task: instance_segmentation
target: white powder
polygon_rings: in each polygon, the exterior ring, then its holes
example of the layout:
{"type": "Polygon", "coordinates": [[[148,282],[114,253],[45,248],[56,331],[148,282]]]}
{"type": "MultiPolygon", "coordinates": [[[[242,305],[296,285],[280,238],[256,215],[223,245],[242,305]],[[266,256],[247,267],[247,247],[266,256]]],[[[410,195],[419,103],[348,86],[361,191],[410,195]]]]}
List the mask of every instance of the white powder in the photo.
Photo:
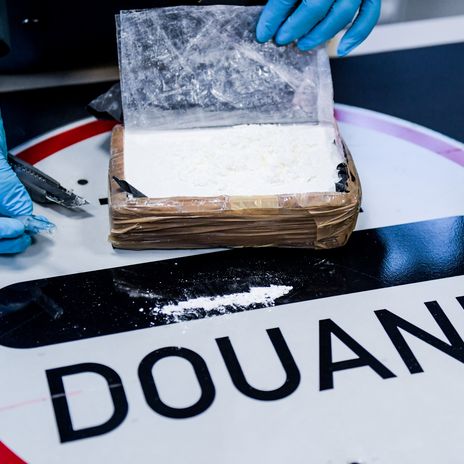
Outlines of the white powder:
{"type": "Polygon", "coordinates": [[[149,197],[158,198],[181,196],[255,195],[284,194],[335,191],[335,184],[339,180],[337,167],[343,160],[334,143],[335,133],[331,126],[299,124],[295,125],[248,125],[190,130],[148,131],[127,130],[125,136],[125,177],[128,182],[149,197]]]}
{"type": "Polygon", "coordinates": [[[274,306],[276,299],[289,293],[294,288],[290,286],[272,285],[268,287],[251,287],[249,292],[237,293],[219,296],[209,297],[201,297],[157,307],[152,310],[152,314],[160,315],[179,316],[187,315],[198,310],[202,310],[207,313],[213,311],[226,312],[228,307],[241,308],[246,309],[254,305],[263,305],[267,307],[274,306]]]}
{"type": "Polygon", "coordinates": [[[157,294],[148,290],[144,290],[128,289],[127,291],[127,295],[133,299],[137,298],[150,299],[160,298],[160,295],[157,294]]]}

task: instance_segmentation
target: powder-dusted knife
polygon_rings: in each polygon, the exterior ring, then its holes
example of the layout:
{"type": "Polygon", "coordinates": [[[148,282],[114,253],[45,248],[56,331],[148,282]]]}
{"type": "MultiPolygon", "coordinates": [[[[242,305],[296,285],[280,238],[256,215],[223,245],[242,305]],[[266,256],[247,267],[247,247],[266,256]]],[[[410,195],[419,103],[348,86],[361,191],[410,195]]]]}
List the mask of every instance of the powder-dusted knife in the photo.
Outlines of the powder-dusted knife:
{"type": "Polygon", "coordinates": [[[33,201],[43,204],[54,203],[70,209],[76,209],[88,204],[87,200],[75,194],[71,191],[61,186],[60,183],[28,163],[13,155],[8,154],[8,160],[13,170],[24,185],[29,193],[33,201]]]}

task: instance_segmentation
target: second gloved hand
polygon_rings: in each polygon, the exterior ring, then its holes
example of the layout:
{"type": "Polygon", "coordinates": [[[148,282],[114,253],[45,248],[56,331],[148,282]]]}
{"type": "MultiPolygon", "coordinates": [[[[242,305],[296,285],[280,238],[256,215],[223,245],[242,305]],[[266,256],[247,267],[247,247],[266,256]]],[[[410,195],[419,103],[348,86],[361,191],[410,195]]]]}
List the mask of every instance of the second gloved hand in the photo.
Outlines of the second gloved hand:
{"type": "Polygon", "coordinates": [[[31,236],[27,233],[23,224],[19,220],[12,218],[0,218],[0,254],[16,254],[24,251],[31,245],[31,236]]]}
{"type": "Polygon", "coordinates": [[[31,237],[26,231],[25,225],[18,218],[31,215],[33,208],[32,202],[26,190],[10,167],[7,161],[7,153],[6,140],[2,120],[0,114],[0,254],[13,254],[23,252],[31,243],[31,237]]]}
{"type": "Polygon", "coordinates": [[[297,0],[269,0],[262,13],[257,26],[256,37],[259,42],[265,42],[274,38],[278,45],[286,45],[296,41],[298,48],[304,51],[317,47],[334,37],[337,33],[352,23],[339,45],[338,54],[342,56],[346,55],[366,39],[376,24],[380,16],[381,0],[302,0],[300,4],[297,0]]]}

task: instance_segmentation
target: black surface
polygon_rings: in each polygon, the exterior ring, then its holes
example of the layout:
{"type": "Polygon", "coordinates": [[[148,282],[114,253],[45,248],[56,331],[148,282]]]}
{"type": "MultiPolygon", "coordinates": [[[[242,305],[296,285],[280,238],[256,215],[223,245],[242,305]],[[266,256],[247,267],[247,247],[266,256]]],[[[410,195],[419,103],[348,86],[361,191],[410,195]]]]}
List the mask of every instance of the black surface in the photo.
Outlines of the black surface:
{"type": "Polygon", "coordinates": [[[7,17],[6,4],[6,0],[0,0],[0,58],[9,53],[10,49],[10,40],[9,27],[7,17]]]}
{"type": "MultiPolygon", "coordinates": [[[[0,343],[11,347],[28,348],[177,322],[175,318],[150,314],[149,307],[204,296],[214,296],[249,290],[250,286],[288,285],[293,287],[292,292],[276,302],[281,304],[460,275],[464,274],[464,218],[459,217],[355,233],[346,248],[325,252],[265,249],[253,250],[237,250],[63,277],[10,287],[0,291],[0,343]],[[148,298],[149,293],[160,295],[148,298]]],[[[343,59],[333,62],[336,101],[372,109],[408,119],[464,141],[462,77],[464,44],[343,59]]],[[[10,146],[15,146],[47,131],[86,116],[85,106],[112,85],[102,84],[19,92],[0,96],[10,146]]],[[[183,316],[189,318],[203,317],[205,312],[197,311],[183,316]]],[[[235,312],[241,308],[228,308],[235,312]]]]}
{"type": "Polygon", "coordinates": [[[76,86],[13,92],[4,94],[0,93],[0,109],[3,116],[8,145],[12,148],[33,138],[41,135],[56,128],[89,116],[86,110],[86,105],[92,100],[107,90],[111,84],[107,83],[98,83],[100,84],[82,85],[76,86]]]}
{"type": "MultiPolygon", "coordinates": [[[[464,44],[453,44],[442,46],[333,60],[332,64],[335,94],[335,98],[337,102],[371,109],[402,118],[425,126],[464,142],[464,86],[461,79],[464,74],[464,44]]],[[[13,147],[45,132],[87,116],[86,105],[111,87],[113,83],[85,85],[0,94],[0,106],[2,110],[9,146],[13,147]]]]}
{"type": "MultiPolygon", "coordinates": [[[[464,274],[464,217],[450,218],[371,230],[355,232],[347,246],[340,249],[322,252],[296,249],[243,249],[72,275],[19,284],[0,290],[0,345],[17,348],[29,348],[163,325],[207,317],[205,310],[187,311],[180,318],[152,313],[152,308],[200,297],[213,297],[247,291],[256,286],[284,285],[294,287],[290,293],[276,301],[277,305],[437,279],[464,274]]],[[[264,307],[258,305],[251,308],[228,307],[228,312],[236,312],[264,307]]],[[[214,317],[224,312],[218,310],[207,314],[214,317]]]]}
{"type": "Polygon", "coordinates": [[[332,66],[336,101],[378,111],[417,123],[464,142],[464,87],[463,83],[464,69],[464,43],[354,57],[348,59],[332,61],[332,66]]]}
{"type": "Polygon", "coordinates": [[[218,3],[251,5],[261,3],[258,1],[232,1],[186,0],[180,1],[166,0],[81,0],[72,3],[61,0],[6,0],[8,15],[8,24],[11,35],[11,51],[7,57],[0,60],[0,72],[19,72],[17,71],[72,69],[98,64],[115,64],[117,59],[115,16],[121,10],[171,6],[182,4],[193,5],[218,3]]]}

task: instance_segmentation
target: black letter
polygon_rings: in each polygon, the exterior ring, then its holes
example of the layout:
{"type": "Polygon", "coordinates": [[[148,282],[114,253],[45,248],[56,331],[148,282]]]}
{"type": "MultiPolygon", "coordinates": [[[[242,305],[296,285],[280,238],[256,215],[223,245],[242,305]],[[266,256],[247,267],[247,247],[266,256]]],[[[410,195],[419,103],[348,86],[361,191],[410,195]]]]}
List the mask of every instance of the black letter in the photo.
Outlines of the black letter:
{"type": "Polygon", "coordinates": [[[62,443],[93,437],[107,433],[118,427],[126,418],[128,411],[128,405],[121,379],[117,373],[112,369],[102,364],[90,363],[84,363],[55,369],[47,370],[46,373],[60,437],[62,443]],[[105,378],[108,384],[114,407],[114,412],[112,417],[104,424],[79,430],[74,430],[71,419],[63,383],[63,377],[88,372],[95,373],[105,378]]]}
{"type": "Polygon", "coordinates": [[[337,371],[367,366],[374,370],[378,375],[384,379],[396,377],[395,375],[355,340],[330,319],[319,321],[320,365],[320,390],[332,389],[334,386],[333,373],[337,371]],[[332,352],[331,335],[334,335],[355,353],[359,357],[349,360],[334,362],[332,360],[332,352]]]}
{"type": "Polygon", "coordinates": [[[423,372],[423,369],[407,344],[399,329],[401,329],[420,339],[426,343],[456,359],[457,360],[464,363],[464,343],[455,329],[439,305],[436,301],[424,303],[431,314],[449,341],[451,343],[448,344],[421,329],[387,310],[379,310],[375,312],[379,320],[407,367],[411,374],[423,372]]]}
{"type": "Polygon", "coordinates": [[[218,346],[230,375],[233,383],[238,390],[245,395],[254,399],[265,401],[269,401],[281,399],[286,397],[293,393],[297,388],[300,382],[300,373],[286,342],[279,328],[276,328],[267,330],[268,335],[281,362],[286,374],[286,379],[283,385],[277,389],[269,391],[258,390],[250,385],[247,381],[231,343],[229,337],[216,339],[218,346]]]}
{"type": "Polygon", "coordinates": [[[464,309],[464,296],[460,296],[462,297],[456,297],[457,300],[463,309],[464,309]]]}
{"type": "Polygon", "coordinates": [[[143,359],[139,367],[138,372],[145,398],[149,406],[156,412],[166,417],[178,419],[190,418],[200,414],[207,410],[213,402],[215,397],[215,388],[207,366],[202,357],[193,351],[185,348],[171,347],[167,347],[152,352],[143,359]],[[194,370],[201,388],[202,392],[200,399],[192,406],[185,408],[174,408],[163,403],[160,397],[153,377],[152,370],[155,364],[162,359],[173,356],[182,358],[190,362],[194,370]]]}

